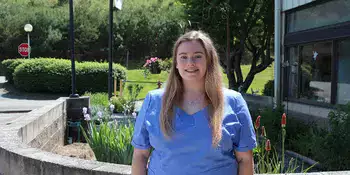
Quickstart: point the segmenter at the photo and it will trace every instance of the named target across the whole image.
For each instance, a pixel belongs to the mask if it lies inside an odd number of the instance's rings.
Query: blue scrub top
[[[142,149],[154,148],[150,158],[150,162],[148,166],[148,175],[233,175],[238,174],[238,165],[233,151],[245,152],[256,147],[256,139],[251,117],[246,103],[241,94],[232,90],[224,89],[224,113],[222,127],[222,139],[216,149],[212,147],[211,129],[209,128],[208,115],[208,106],[192,115],[188,115],[185,111],[175,106],[174,134],[170,140],[165,138],[161,132],[159,119],[161,108],[162,97],[164,89],[149,91],[144,101],[142,107],[136,120],[132,143],[135,148]]]

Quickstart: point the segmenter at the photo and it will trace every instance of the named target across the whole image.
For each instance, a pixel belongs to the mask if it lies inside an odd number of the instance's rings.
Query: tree
[[[225,70],[229,81],[229,88],[238,90],[242,92],[246,92],[254,79],[255,75],[263,71],[273,62],[273,58],[271,58],[272,41],[274,32],[274,15],[273,11],[274,7],[273,0],[214,0],[181,0],[181,2],[185,4],[188,20],[190,20],[192,24],[191,29],[199,29],[207,32],[213,39],[217,46],[219,54],[221,55],[220,60],[221,64]],[[243,77],[241,66],[243,60],[248,57],[251,57],[250,61],[251,67],[245,79]]]

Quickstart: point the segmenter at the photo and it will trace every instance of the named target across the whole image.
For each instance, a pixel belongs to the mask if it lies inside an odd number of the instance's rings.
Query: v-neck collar
[[[187,116],[194,116],[202,112],[206,111],[209,106],[209,104],[207,105],[203,108],[192,114],[189,114],[181,108],[175,105],[176,110],[182,114],[186,115]]]

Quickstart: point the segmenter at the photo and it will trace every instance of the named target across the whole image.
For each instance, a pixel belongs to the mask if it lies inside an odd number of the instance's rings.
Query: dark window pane
[[[287,33],[293,32],[325,26],[345,22],[350,21],[350,0],[333,0],[328,2],[294,12],[287,15]]]
[[[288,63],[289,63],[287,76],[288,90],[288,95],[289,97],[298,98],[298,66],[299,58],[298,47],[292,47],[288,48]]]
[[[314,101],[330,103],[331,95],[331,80],[332,46],[332,42],[326,42],[324,43],[320,43],[305,45],[300,47],[301,51],[301,63],[299,72],[300,82],[299,89],[300,87],[300,98],[303,99],[316,100]]]
[[[350,40],[347,40],[339,42],[338,49],[338,88],[337,103],[340,104],[345,104],[349,102],[350,102]]]

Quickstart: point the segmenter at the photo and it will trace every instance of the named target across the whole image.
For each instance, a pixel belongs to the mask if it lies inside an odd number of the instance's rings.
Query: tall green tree
[[[225,70],[229,81],[229,88],[238,90],[242,92],[246,92],[254,79],[255,75],[266,69],[273,61],[271,54],[274,29],[274,17],[273,13],[274,5],[273,0],[192,0],[180,0],[185,5],[187,17],[191,22],[191,29],[199,29],[207,32],[213,39],[217,45],[218,50],[221,56],[220,59],[221,63]],[[248,60],[251,67],[244,80],[241,67],[242,63],[245,59]],[[246,58],[250,56],[250,60]]]

